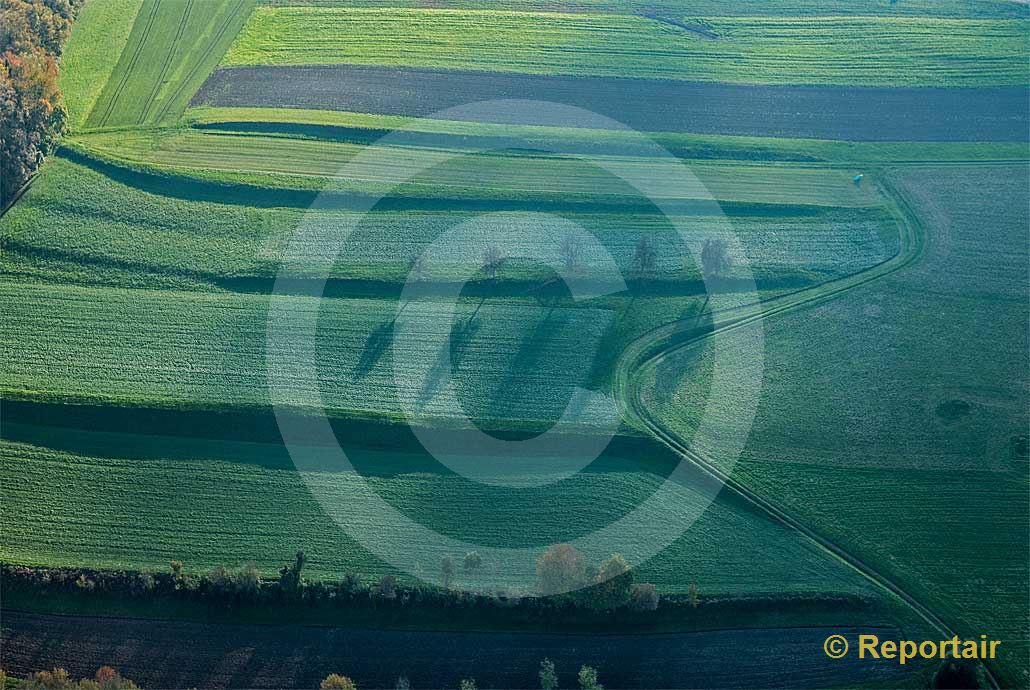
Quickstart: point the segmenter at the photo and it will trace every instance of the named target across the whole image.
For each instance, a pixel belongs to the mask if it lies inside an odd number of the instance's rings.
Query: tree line
[[[701,270],[704,280],[729,277],[734,261],[728,242],[721,238],[706,238],[701,245]],[[652,279],[658,270],[659,256],[659,247],[649,234],[640,235],[635,245],[631,268],[633,276],[639,280]],[[586,267],[584,247],[578,238],[567,233],[558,240],[558,252],[561,263],[566,273],[572,275],[583,272]],[[495,282],[501,279],[502,273],[511,260],[496,244],[490,244],[483,251],[478,265],[480,273],[487,282]],[[425,255],[414,252],[407,257],[407,280],[416,284],[429,280],[433,268]],[[553,277],[547,284],[555,282]]]
[[[13,201],[18,192],[56,146],[58,138],[66,128],[67,114],[57,80],[60,57],[77,11],[83,0],[0,0],[0,209],[6,209]]]
[[[546,658],[541,662],[538,674],[540,690],[557,690],[560,686],[555,664]],[[600,684],[598,670],[590,666],[582,665],[577,675],[577,679],[579,690],[604,690],[604,686]],[[357,690],[357,686],[351,678],[337,673],[331,673],[320,684],[320,690]],[[458,690],[477,690],[477,685],[474,678],[462,678],[458,684]],[[398,677],[394,690],[411,690],[411,684],[407,677],[403,675]]]
[[[483,565],[482,556],[472,551],[459,560],[445,555],[440,562],[442,587],[420,583],[403,585],[389,573],[372,582],[348,571],[340,581],[310,580],[304,574],[308,558],[302,550],[279,570],[278,577],[265,577],[252,562],[236,568],[219,565],[206,573],[191,573],[180,559],[171,561],[168,572],[94,570],[90,568],[50,568],[0,564],[0,575],[7,586],[32,590],[51,589],[144,598],[161,595],[204,600],[220,607],[248,603],[309,603],[320,606],[329,601],[340,607],[372,602],[374,606],[445,608],[464,608],[484,611],[521,611],[523,618],[546,620],[553,615],[616,611],[645,613],[658,610],[660,598],[653,584],[634,582],[633,572],[623,557],[615,553],[597,567],[570,544],[555,544],[543,552],[537,562],[537,596],[518,590],[477,591],[455,587],[459,573],[471,579]],[[685,601],[679,597],[670,605],[697,608],[699,600],[695,586],[691,585]]]
[[[134,682],[121,676],[117,670],[108,666],[102,666],[92,678],[83,678],[77,681],[62,667],[56,667],[51,670],[35,672],[28,675],[17,687],[23,690],[140,690],[139,686]],[[548,659],[543,659],[538,674],[541,690],[557,690],[560,685],[555,665]],[[357,690],[356,684],[350,677],[335,673],[329,673],[321,682],[319,686],[320,690]],[[582,665],[578,673],[577,678],[580,690],[604,690],[598,679],[598,671],[593,667]],[[462,678],[458,684],[458,690],[477,690],[476,681],[471,678]],[[396,690],[411,690],[411,684],[406,675],[400,675],[395,686]],[[0,690],[5,690],[8,677],[4,670],[0,668]]]
[[[570,544],[555,544],[544,551],[537,561],[537,597],[503,588],[488,592],[457,588],[458,566],[455,557],[444,555],[439,566],[443,587],[426,584],[401,585],[393,574],[386,574],[373,583],[348,570],[340,580],[310,580],[303,575],[308,555],[299,550],[292,561],[280,568],[277,577],[265,577],[252,562],[234,569],[220,565],[203,574],[188,571],[183,561],[171,560],[168,572],[57,568],[42,568],[1,564],[0,577],[10,587],[101,593],[140,598],[161,595],[198,599],[220,605],[255,603],[323,604],[327,602],[343,605],[372,601],[388,605],[483,609],[521,609],[535,617],[547,618],[551,613],[578,610],[588,612],[626,610],[638,612],[656,611],[661,600],[653,584],[634,582],[634,573],[621,555],[614,554],[597,568]],[[471,551],[461,561],[462,574],[471,578],[484,565],[481,555]],[[696,609],[699,599],[692,585],[687,600]]]
[[[64,668],[56,667],[49,671],[41,671],[30,674],[16,686],[20,690],[140,690],[138,685],[132,681],[122,677],[118,671],[108,666],[101,666],[92,678],[82,678],[76,682]],[[9,676],[0,668],[0,690],[5,690]]]
[[[141,690],[137,684],[121,676],[118,671],[108,666],[102,666],[92,678],[83,678],[76,682],[64,668],[57,667],[52,670],[32,673],[16,687],[22,690]],[[973,689],[989,687],[982,664],[946,658],[926,679],[926,686],[932,690],[954,688]],[[557,690],[561,687],[555,664],[546,658],[540,664],[538,674],[540,690]],[[584,664],[579,670],[576,679],[579,690],[604,690],[596,668]],[[359,690],[351,677],[336,673],[330,673],[320,683],[319,690]],[[458,690],[478,690],[474,678],[462,678],[458,684]],[[394,690],[413,690],[407,676],[402,675],[397,678]],[[8,676],[0,668],[0,690],[5,690]]]

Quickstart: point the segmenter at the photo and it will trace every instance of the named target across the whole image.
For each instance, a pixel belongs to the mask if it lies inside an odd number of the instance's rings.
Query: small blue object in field
[[[864,174],[858,174],[853,177],[853,182],[856,186],[860,186],[861,183],[864,177]]]

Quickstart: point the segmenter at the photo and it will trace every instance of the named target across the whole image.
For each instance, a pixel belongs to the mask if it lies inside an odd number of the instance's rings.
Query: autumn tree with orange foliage
[[[60,53],[71,29],[71,23],[79,4],[79,0],[0,0],[0,208],[6,208],[13,200],[18,191],[54,148],[66,125],[67,114],[57,82]]]

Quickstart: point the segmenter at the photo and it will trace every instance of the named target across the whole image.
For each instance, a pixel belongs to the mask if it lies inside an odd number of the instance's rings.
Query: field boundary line
[[[155,119],[155,124],[161,123],[168,114],[172,106],[177,100],[209,58],[212,52],[221,41],[226,31],[232,24],[235,18],[241,14],[249,0],[239,0],[236,4],[226,9],[226,16],[201,56],[193,61],[193,66],[187,73],[183,79],[179,80],[178,86],[167,95]],[[242,20],[244,24],[250,13],[249,11]],[[216,63],[212,68],[218,68]],[[228,44],[224,50],[228,50]]]

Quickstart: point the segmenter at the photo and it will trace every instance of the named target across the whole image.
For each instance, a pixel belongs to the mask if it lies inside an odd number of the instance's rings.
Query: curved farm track
[[[829,556],[843,563],[874,584],[899,600],[917,616],[947,639],[957,634],[934,611],[906,591],[903,586],[861,557],[836,543],[718,467],[715,463],[694,451],[682,436],[648,408],[642,396],[644,373],[685,348],[759,321],[820,302],[824,302],[901,270],[920,257],[926,242],[925,230],[906,200],[885,175],[881,175],[880,187],[898,220],[900,235],[900,250],[893,258],[861,272],[758,304],[713,315],[713,323],[699,327],[694,316],[655,329],[632,342],[618,362],[616,376],[616,396],[625,418],[635,421],[673,451],[771,519],[797,532]],[[988,671],[989,682],[997,688],[999,683]]]

